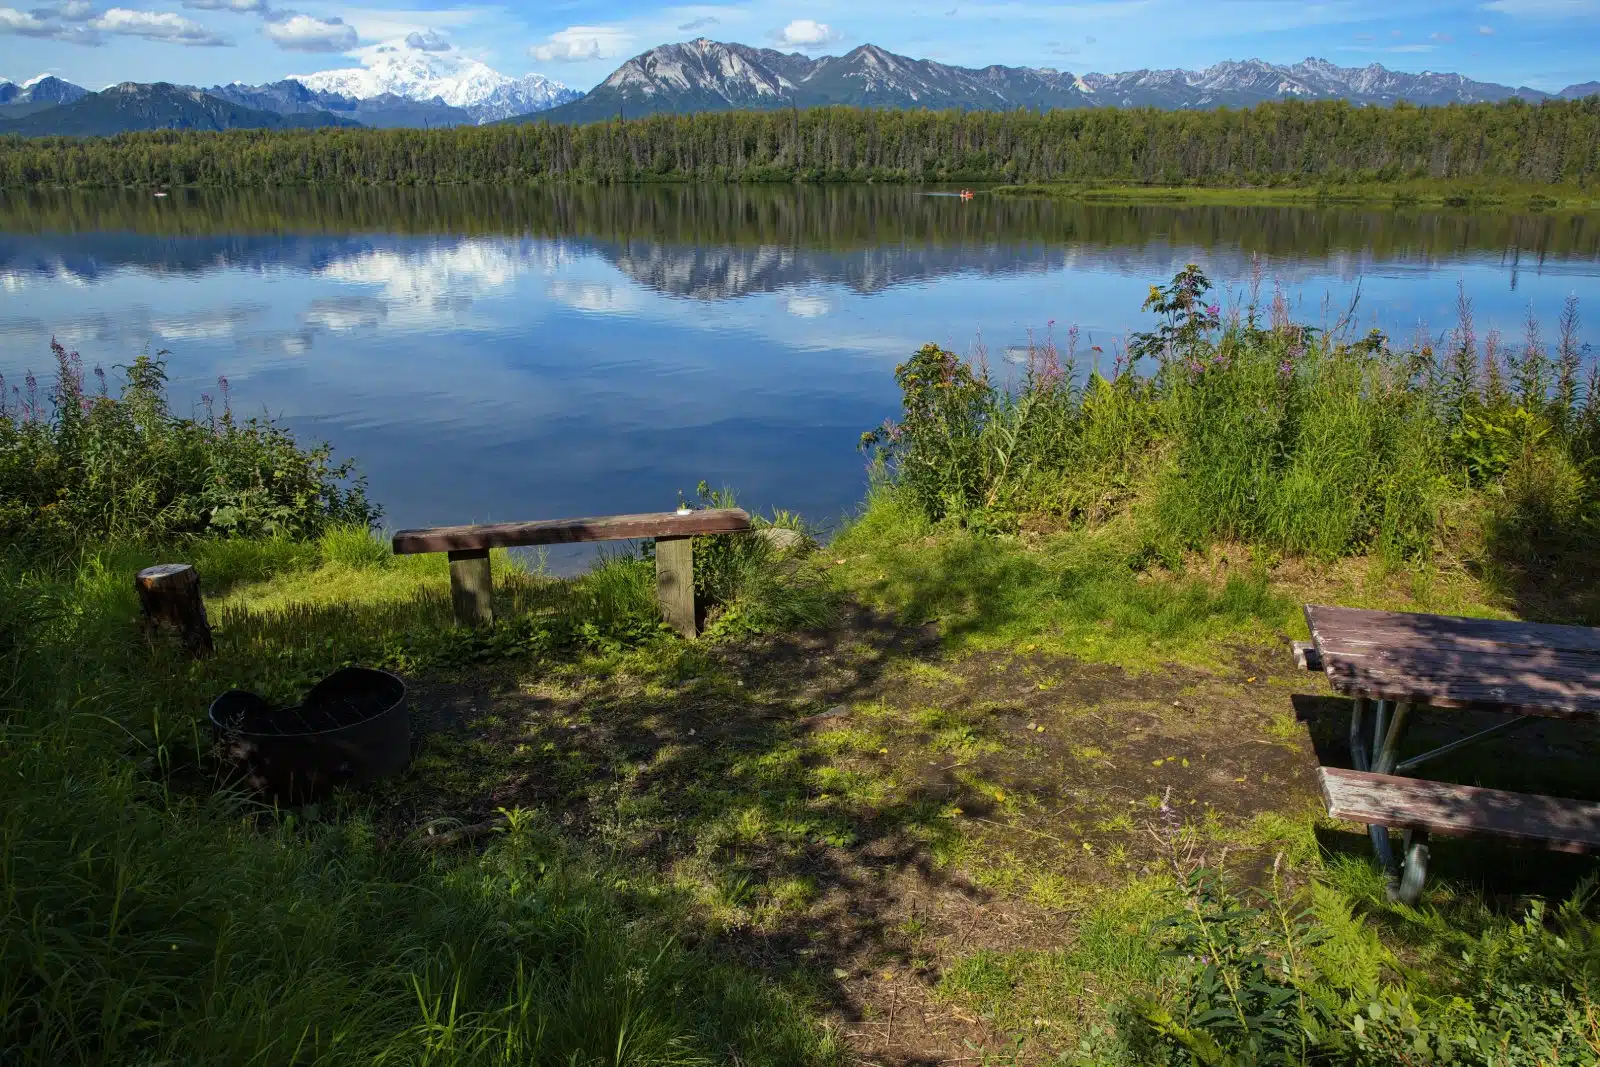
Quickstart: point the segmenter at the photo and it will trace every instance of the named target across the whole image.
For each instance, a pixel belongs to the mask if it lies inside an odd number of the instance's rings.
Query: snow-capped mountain
[[[362,101],[387,96],[424,103],[436,100],[446,106],[463,110],[478,124],[542,110],[578,99],[580,94],[538,73],[512,78],[454,50],[423,49],[393,42],[361,50],[362,66],[289,76],[309,90]]]
[[[1391,71],[1379,64],[1347,69],[1322,59],[1310,58],[1292,65],[1271,64],[1257,59],[1219,63],[1200,71],[1174,70],[1139,70],[1111,75],[1092,73],[1082,76],[1095,104],[1128,106],[1147,105],[1176,108],[1199,108],[1247,105],[1270,99],[1289,98],[1312,99],[1342,98],[1365,104],[1390,104],[1403,100],[1418,104],[1492,102],[1510,98],[1543,99],[1547,94],[1536,90],[1475,81],[1458,74],[1426,71],[1418,74]]]
[[[1314,57],[1289,66],[1254,60],[1221,62],[1203,70],[1139,70],[1115,74],[1076,74],[1051,68],[990,66],[975,70],[901,56],[868,44],[841,56],[812,57],[702,39],[661,46],[630,59],[580,101],[551,110],[551,120],[574,122],[645,113],[844,104],[859,106],[992,109],[1115,106],[1150,106],[1175,109],[1244,106],[1279,98],[1320,99],[1341,98],[1362,104],[1391,104],[1400,100],[1429,104],[1546,98],[1545,92],[1476,81],[1453,73],[1391,71],[1378,64],[1348,69]]]
[[[51,75],[41,74],[19,84],[0,77],[0,105],[52,105],[70,103],[88,94],[89,90]]]

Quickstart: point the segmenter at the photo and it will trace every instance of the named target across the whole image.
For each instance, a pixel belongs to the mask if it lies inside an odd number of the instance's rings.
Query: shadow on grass
[[[448,596],[430,591],[398,603],[230,613],[219,620],[217,659],[198,668],[206,692],[232,685],[294,694],[342,662],[378,663],[411,678],[416,757],[410,771],[347,800],[372,803],[382,837],[400,840],[431,824],[443,829],[493,818],[502,809],[530,811],[534,826],[619,874],[640,906],[669,914],[678,939],[777,978],[828,1002],[837,1018],[860,1019],[847,982],[890,964],[911,964],[915,948],[894,923],[930,895],[974,912],[992,899],[943,863],[959,837],[951,810],[992,815],[996,802],[937,764],[899,769],[880,750],[891,742],[850,714],[817,717],[828,709],[868,704],[887,695],[891,665],[940,654],[933,629],[904,627],[866,609],[848,607],[828,630],[718,644],[654,636],[611,638],[603,628],[573,648],[550,648],[541,622],[568,607],[567,594],[534,580],[498,590],[496,630],[476,633],[451,628]]]
[[[852,610],[832,630],[707,649],[683,646],[618,663],[615,672],[530,692],[512,682],[470,697],[477,714],[458,734],[433,738],[412,780],[395,789],[411,805],[471,822],[499,808],[522,806],[540,811],[568,838],[659,875],[678,896],[688,929],[771,973],[804,972],[846,1020],[859,1011],[841,981],[892,963],[910,964],[913,949],[892,928],[889,916],[903,914],[909,897],[946,894],[978,907],[992,898],[939,862],[959,836],[950,809],[983,816],[995,803],[937,765],[909,774],[891,766],[882,745],[891,743],[843,712],[818,718],[830,709],[870,703],[885,695],[887,667],[905,658],[934,656],[938,643],[929,630],[902,628],[866,611]],[[423,702],[450,704],[452,687],[443,684],[421,695]]]
[[[73,685],[55,694],[32,676],[26,704],[3,706],[9,737],[27,742],[0,747],[0,859],[11,876],[0,912],[0,1043],[24,1063],[194,1062],[707,1063],[828,1064],[837,1058],[804,987],[750,969],[711,947],[684,946],[659,901],[604,860],[575,849],[553,821],[526,816],[479,848],[443,854],[412,851],[389,833],[382,792],[339,795],[316,807],[274,812],[214,791],[201,722],[215,693],[253,677],[290,690],[376,648],[425,647],[425,630],[447,618],[448,605],[426,595],[402,604],[286,611],[219,619],[216,656],[190,664],[162,645],[148,649],[126,604],[95,622],[99,644],[39,648],[34,675],[60,669]],[[52,660],[80,654],[104,672],[77,671]]]

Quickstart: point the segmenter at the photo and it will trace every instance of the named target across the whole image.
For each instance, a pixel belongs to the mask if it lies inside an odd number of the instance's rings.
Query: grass
[[[1149,671],[1171,663],[1211,667],[1230,654],[1228,644],[1268,645],[1296,626],[1297,604],[1270,588],[1265,569],[1251,567],[1216,581],[1208,577],[1157,577],[1139,572],[1124,528],[1054,534],[1033,545],[956,530],[934,531],[879,489],[860,522],[845,530],[830,547],[838,579],[864,601],[895,614],[906,624],[936,623],[949,649],[961,651],[1011,649],[1054,652]]]
[[[156,557],[138,547],[100,550],[75,567],[12,570],[7,611],[27,614],[5,707],[0,837],[8,888],[0,914],[0,1021],[16,1062],[525,1062],[714,1063],[733,1049],[749,1063],[832,1062],[833,1039],[811,1014],[809,995],[682,943],[698,912],[668,880],[638,884],[603,856],[575,848],[545,816],[517,811],[485,851],[433,856],[413,849],[386,809],[354,796],[294,812],[277,812],[213,789],[202,715],[207,695],[241,682],[285,700],[346,659],[403,661],[444,671],[521,652],[497,638],[535,632],[515,622],[488,636],[452,631],[442,564],[394,558],[366,531],[332,528],[318,540],[201,541],[186,550],[205,576],[218,645],[216,657],[193,665],[137,636],[130,574]],[[555,582],[503,567],[502,600],[508,616],[554,604],[581,615],[578,626],[544,650],[547,666],[571,655],[617,660],[668,640],[631,622],[640,609],[653,619],[653,590],[638,561],[616,558],[575,582]]]
[[[1303,732],[1286,730],[1282,687],[1236,675],[1238,648],[1270,649],[1292,623],[1294,564],[1263,567],[1243,608],[1228,614],[1225,579],[1129,571],[1091,530],[1009,539],[932,527],[881,495],[823,556],[838,596],[976,587],[995,572],[972,557],[996,553],[1033,584],[991,587],[1026,610],[942,592],[927,603],[969,605],[943,619],[944,641],[906,648],[897,628],[844,629],[796,657],[757,633],[695,645],[610,623],[559,647],[499,649],[451,630],[437,567],[383,557],[346,530],[313,542],[196,543],[219,635],[217,659],[191,667],[146,649],[126,624],[134,611],[126,575],[152,556],[132,550],[97,555],[71,576],[34,573],[23,586],[76,612],[52,618],[28,692],[56,694],[33,710],[16,703],[6,737],[6,869],[65,872],[51,881],[17,876],[6,923],[8,1022],[26,1061],[115,1062],[136,1056],[252,1062],[476,1062],[516,1055],[540,1063],[597,1057],[626,1031],[632,1063],[714,1062],[734,1047],[747,1063],[831,1063],[844,1052],[889,1056],[851,1016],[879,1019],[921,1003],[945,1049],[967,1042],[1022,1062],[1148,1063],[1129,1003],[1180,995],[1183,978],[1150,926],[1173,907],[1174,883],[1148,833],[1164,790],[1174,787],[1193,842],[1246,880],[1281,854],[1301,892],[1316,891],[1355,968],[1433,995],[1459,989],[1457,924],[1496,945],[1520,927],[1464,853],[1439,852],[1440,879],[1422,909],[1394,909],[1352,836],[1322,823],[1295,773],[1305,760]],[[418,713],[472,694],[464,722],[430,727],[412,769],[398,779],[310,811],[270,813],[210,791],[193,724],[206,695],[265,660],[312,675],[350,654],[350,636],[415,651]],[[618,558],[573,583],[507,570],[500,612],[628,601],[637,563]],[[482,849],[418,852],[408,838],[493,815],[497,806],[519,814]],[[1570,865],[1541,886],[1559,900],[1581,869]],[[1166,640],[1170,662],[1132,653],[1141,638]],[[1154,609],[1170,601],[1197,613],[1192,627]],[[847,713],[811,728],[807,716],[841,705]],[[1084,560],[1102,593],[1082,596]],[[988,896],[973,912],[963,884]],[[1390,598],[1412,583],[1390,573]]]
[[[1389,904],[1359,830],[1322,819],[1312,769],[1342,759],[1346,707],[1286,662],[1304,601],[1587,619],[1594,600],[1576,564],[1590,539],[1592,401],[1558,387],[1560,361],[1506,364],[1499,387],[1481,360],[1304,336],[1291,324],[1224,326],[1188,274],[1152,294],[1170,332],[1146,337],[1160,370],[1078,382],[1039,359],[1023,392],[1004,392],[935,348],[901,373],[909,403],[863,511],[827,546],[779,552],[766,538],[708,539],[695,547],[706,638],[685,643],[659,624],[648,556],[618,553],[570,580],[497,554],[494,627],[456,630],[441,559],[394,556],[367,528],[325,513],[294,533],[97,543],[63,559],[9,554],[0,623],[9,669],[0,707],[0,1036],[19,1063],[833,1064],[978,1058],[1011,1063],[1193,1064],[1198,1049],[1245,1063],[1389,1063],[1417,1051],[1495,1066],[1594,1062],[1600,945],[1589,859],[1528,863],[1511,850],[1436,843],[1433,883],[1417,908]],[[273,810],[222,788],[203,718],[208,699],[236,684],[288,702],[333,668],[356,661],[407,676],[418,746],[405,774],[298,810]],[[1451,781],[1594,796],[1592,736],[1555,721],[1505,745],[1452,755],[1434,772]],[[132,573],[176,553],[201,570],[217,654],[194,663],[137,630]],[[1418,715],[1419,745],[1475,729],[1466,713]],[[488,824],[494,831],[451,849],[433,832]],[[22,443],[36,451],[73,443],[30,426]]]

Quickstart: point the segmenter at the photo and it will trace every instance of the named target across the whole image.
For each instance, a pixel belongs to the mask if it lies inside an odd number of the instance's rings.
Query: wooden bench
[[[1426,875],[1428,835],[1499,838],[1561,852],[1586,854],[1600,852],[1600,804],[1541,795],[1517,793],[1360,771],[1320,767],[1321,789],[1331,817],[1403,830],[1407,837],[1398,882],[1391,880],[1391,895],[1410,904],[1418,900]]]
[[[394,554],[446,552],[450,562],[452,601],[457,623],[469,626],[487,625],[493,621],[489,549],[612,540],[655,539],[656,545],[657,595],[665,621],[687,637],[696,635],[692,541],[693,536],[743,532],[751,529],[750,515],[741,509],[728,508],[567,519],[442,527],[399,531],[392,540]]]

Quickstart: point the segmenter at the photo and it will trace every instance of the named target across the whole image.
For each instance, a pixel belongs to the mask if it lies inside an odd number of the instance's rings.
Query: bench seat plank
[[[614,540],[668,538],[741,532],[751,529],[750,515],[740,508],[695,510],[685,515],[668,512],[536,521],[439,527],[398,531],[393,537],[392,544],[395,555]]]
[[[1600,853],[1600,803],[1518,793],[1358,771],[1324,767],[1319,769],[1322,791],[1331,816],[1365,824],[1426,831],[1443,836],[1470,837],[1498,837],[1568,853]]]

